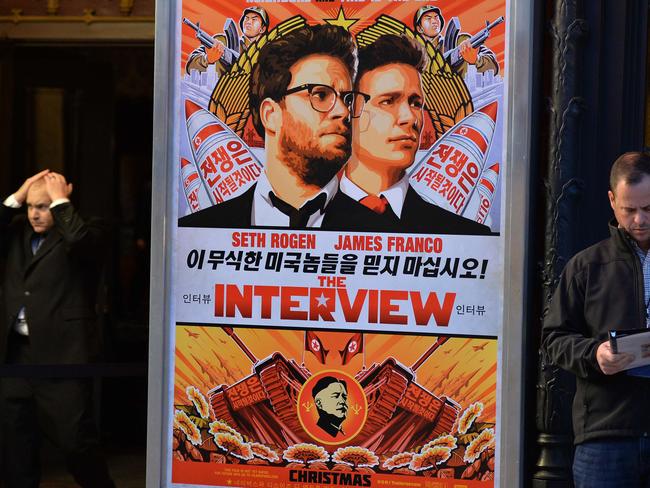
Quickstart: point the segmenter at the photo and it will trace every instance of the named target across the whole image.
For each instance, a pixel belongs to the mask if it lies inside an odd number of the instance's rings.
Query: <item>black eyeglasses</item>
[[[341,98],[349,110],[351,118],[357,118],[361,116],[366,102],[370,99],[370,95],[355,91],[346,91],[340,92],[328,85],[307,83],[287,90],[284,96],[307,90],[309,94],[309,98],[312,108],[318,112],[323,113],[327,113],[331,111],[335,105],[338,98]]]

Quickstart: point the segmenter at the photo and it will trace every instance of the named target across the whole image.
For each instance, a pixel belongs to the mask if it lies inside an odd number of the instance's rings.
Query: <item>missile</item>
[[[181,157],[180,172],[180,176],[184,192],[189,208],[192,213],[211,206],[211,202],[208,196],[195,165],[187,159]]]
[[[467,214],[467,206],[478,186],[480,176],[486,164],[486,159],[494,134],[498,109],[498,102],[494,101],[470,114],[453,127],[438,140],[415,166],[410,174],[409,181],[416,191],[427,201],[460,215]]]
[[[489,214],[490,209],[494,199],[499,179],[499,163],[495,163],[484,170],[479,182],[477,190],[474,194],[468,205],[466,216],[474,216],[474,220],[480,223],[488,223],[486,220]]]
[[[242,194],[256,182],[262,170],[263,166],[243,140],[216,116],[189,99],[185,99],[185,112],[187,132],[192,153],[200,178],[206,190],[211,205],[218,204]]]

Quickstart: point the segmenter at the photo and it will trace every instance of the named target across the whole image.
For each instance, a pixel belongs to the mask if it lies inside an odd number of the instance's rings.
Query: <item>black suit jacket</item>
[[[436,205],[427,202],[409,185],[399,221],[399,230],[403,232],[411,233],[445,234],[478,235],[490,235],[491,231],[488,227],[444,209]]]
[[[70,203],[61,204],[51,209],[54,225],[36,253],[32,255],[31,242],[33,231],[24,213],[0,204],[0,232],[2,244],[2,255],[6,259],[5,274],[3,281],[3,315],[0,324],[0,361],[5,362],[8,332],[14,325],[19,310],[24,306],[29,329],[31,352],[36,361],[42,364],[63,364],[84,363],[95,358],[99,348],[99,339],[95,309],[99,271],[101,267],[99,261],[103,254],[104,236],[103,228],[97,220],[84,222]]]
[[[390,226],[386,219],[360,204],[339,190],[325,209],[325,214],[320,228],[326,230],[355,231],[388,231]],[[252,228],[251,222],[255,185],[253,185],[247,191],[240,196],[192,214],[180,218],[178,223],[179,227],[232,228]]]

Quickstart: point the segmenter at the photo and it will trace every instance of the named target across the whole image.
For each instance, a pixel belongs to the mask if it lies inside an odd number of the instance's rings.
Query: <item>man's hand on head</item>
[[[623,353],[615,354],[612,350],[609,341],[606,341],[600,344],[596,352],[596,358],[601,371],[606,375],[612,375],[624,370],[634,359],[634,355],[627,353]]]
[[[35,182],[44,177],[50,173],[49,169],[46,169],[26,179],[21,186],[13,195],[19,205],[23,205],[26,200],[28,191],[31,185]]]
[[[52,172],[44,176],[48,195],[51,201],[53,201],[64,198],[67,199],[72,192],[72,184],[67,182],[64,176],[60,174]]]

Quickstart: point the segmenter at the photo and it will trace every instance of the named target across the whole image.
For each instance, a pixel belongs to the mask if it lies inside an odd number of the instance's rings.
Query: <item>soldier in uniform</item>
[[[186,65],[186,72],[189,74],[191,70],[197,70],[201,72],[205,72],[210,64],[214,64],[218,75],[224,74],[231,66],[223,58],[227,42],[225,34],[221,33],[213,36],[215,43],[212,48],[206,48],[203,44],[190,53]],[[257,41],[263,35],[267,32],[269,23],[268,15],[262,7],[252,6],[246,8],[243,12],[239,22],[240,29],[243,34],[240,36],[238,45],[236,50],[238,54],[245,52],[251,44]]]
[[[456,45],[464,61],[457,70],[462,77],[466,74],[468,64],[474,65],[479,73],[483,73],[491,69],[495,75],[499,72],[499,67],[494,53],[489,49],[483,45],[476,48],[472,47],[469,41],[470,35],[466,33],[460,33],[457,38]],[[441,9],[435,6],[425,6],[418,9],[414,16],[414,28],[424,39],[432,44],[435,49],[444,54],[444,43],[442,33],[445,24],[445,20],[442,14]]]

